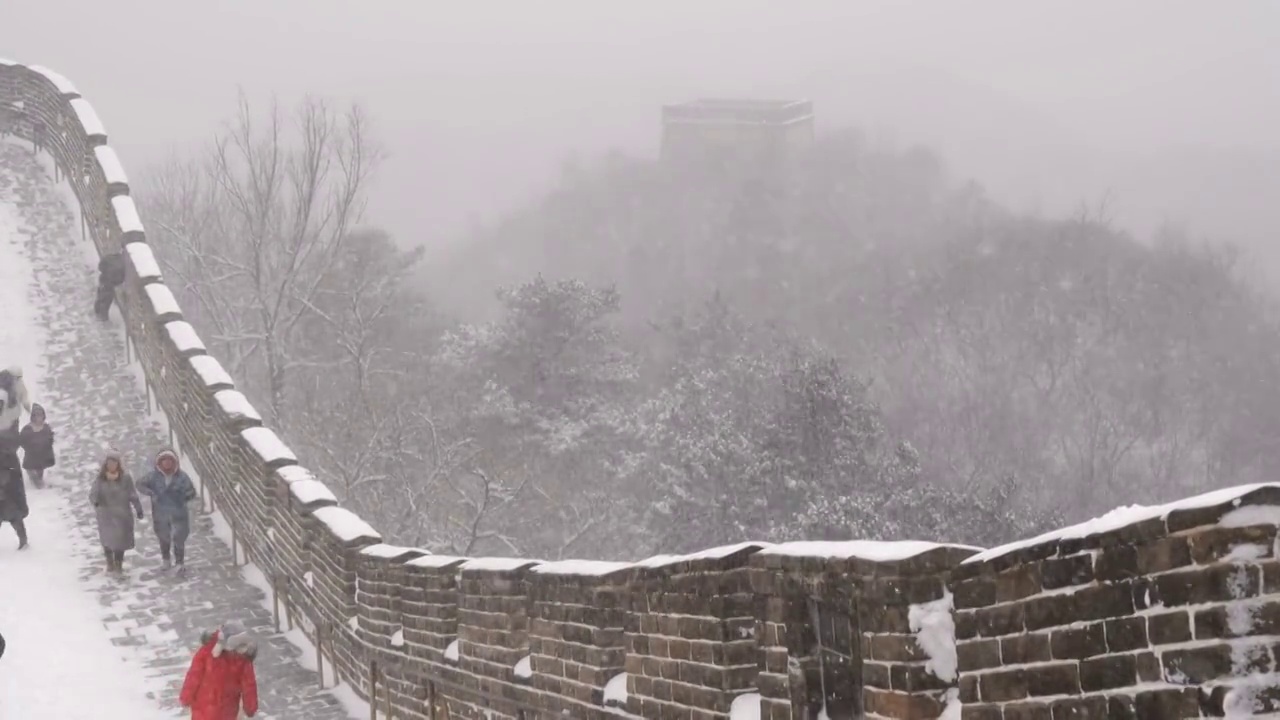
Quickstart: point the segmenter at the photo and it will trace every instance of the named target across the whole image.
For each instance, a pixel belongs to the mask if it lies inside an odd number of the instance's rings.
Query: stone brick
[[[1138,558],[1138,569],[1140,574],[1149,575],[1165,572],[1192,564],[1189,545],[1186,536],[1170,536],[1156,539],[1136,547]]]
[[[1183,684],[1198,685],[1230,675],[1232,667],[1232,656],[1231,645],[1223,644],[1198,647],[1189,649],[1167,650],[1161,655],[1166,677],[1172,682],[1179,682]]]
[[[1007,636],[1000,640],[1001,649],[1000,654],[1003,663],[1008,665],[1044,662],[1051,659],[1049,635],[1045,633],[1027,633],[1020,635]]]
[[[998,705],[986,705],[966,704],[962,707],[961,716],[961,720],[1004,720],[1002,706]]]
[[[1092,557],[1086,554],[1063,558],[1055,558],[1044,561],[1041,572],[1044,589],[1055,589],[1089,583],[1094,580]]]
[[[1001,641],[997,639],[981,639],[979,640],[965,641],[957,643],[957,656],[958,666],[961,673],[995,667],[1001,665]]]
[[[1140,575],[1138,555],[1137,549],[1132,546],[1118,546],[1099,551],[1094,564],[1094,571],[1096,579],[1100,581],[1112,581],[1132,578]]]
[[[1042,702],[1021,702],[1005,705],[1003,716],[1004,720],[1053,720],[1050,705]]]
[[[1016,601],[1039,593],[1043,588],[1040,567],[1034,563],[1018,566],[1000,573],[996,577],[996,602],[1005,602]]]
[[[1019,602],[995,607],[979,609],[977,615],[978,633],[984,637],[995,637],[1023,632],[1025,628],[1025,606]]]
[[[1135,611],[1131,586],[1123,583],[1115,583],[1094,586],[1085,588],[1076,593],[1074,597],[1079,620],[1087,620],[1120,617],[1131,614]]]
[[[1199,717],[1199,704],[1198,695],[1195,690],[1181,690],[1171,689],[1149,691],[1138,693],[1134,699],[1135,716],[1139,720],[1171,720],[1175,718]]]
[[[1094,696],[1096,697],[1068,698],[1054,700],[1051,705],[1054,720],[1100,720],[1104,718],[1108,720],[1114,720],[1116,716],[1108,713],[1108,698]]]
[[[1148,646],[1146,619],[1139,617],[1127,617],[1109,620],[1104,623],[1108,650],[1113,653],[1130,651]]]
[[[1256,559],[1272,558],[1277,528],[1273,525],[1245,527],[1209,527],[1197,530],[1187,536],[1192,559],[1198,564],[1210,564],[1230,555],[1235,547],[1243,545],[1256,546],[1257,553]]]
[[[1173,607],[1210,602],[1231,600],[1238,596],[1252,597],[1257,595],[1260,585],[1260,573],[1256,566],[1217,565],[1161,575],[1153,579],[1153,585],[1156,595],[1155,600],[1168,607]]]
[[[1025,627],[1027,631],[1035,631],[1070,624],[1077,619],[1076,599],[1074,595],[1061,594],[1030,599],[1025,604]]]
[[[1127,654],[1086,659],[1080,662],[1079,669],[1081,688],[1085,693],[1130,686],[1136,683],[1137,674],[1136,661],[1133,655]]]
[[[1019,669],[1009,670],[993,671],[980,676],[979,684],[981,701],[986,702],[1003,702],[1022,699],[1027,697],[1028,691],[1026,671]]]
[[[1148,635],[1151,645],[1161,645],[1185,642],[1193,639],[1189,615],[1184,611],[1171,612],[1148,616],[1147,620],[1148,628]]]
[[[1106,654],[1107,650],[1105,631],[1103,623],[1093,623],[1086,626],[1075,628],[1056,630],[1050,634],[1050,643],[1052,658],[1057,659],[1082,659],[1099,655]]]
[[[1069,662],[1038,665],[1025,670],[1026,684],[1029,696],[1045,696],[1078,694],[1081,688],[1080,681],[1080,674],[1077,663]]]

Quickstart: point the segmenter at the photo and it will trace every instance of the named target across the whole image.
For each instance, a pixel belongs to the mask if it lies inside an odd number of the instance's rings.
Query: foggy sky
[[[181,0],[0,0],[0,57],[53,67],[72,79],[99,110],[115,145],[134,174],[175,147],[206,141],[220,122],[233,114],[238,86],[257,99],[274,92],[289,100],[304,92],[363,102],[389,154],[372,197],[370,217],[406,243],[443,244],[475,218],[486,218],[538,194],[570,154],[589,156],[614,147],[637,153],[656,152],[659,105],[700,96],[809,97],[823,127],[854,123],[901,144],[926,143],[940,149],[954,175],[974,177],[1013,209],[1056,214],[1112,191],[1116,218],[1142,232],[1166,220],[1266,251],[1280,233],[1280,2],[1261,0],[1215,4],[1189,0],[1061,1],[699,0],[660,2],[577,0],[443,2],[439,0],[223,0],[199,3]],[[1280,246],[1268,255],[1280,270]]]

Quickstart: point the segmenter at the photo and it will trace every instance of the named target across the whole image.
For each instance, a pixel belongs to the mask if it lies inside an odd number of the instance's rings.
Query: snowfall
[[[146,680],[147,672],[110,641],[96,595],[80,580],[81,535],[68,526],[68,507],[62,493],[28,491],[30,547],[19,553],[15,534],[9,525],[0,526],[0,631],[7,645],[0,663],[0,718],[7,720],[61,720],[85,717],[89,706],[93,717],[105,720],[141,720],[176,717],[161,711]],[[39,400],[45,337],[29,301],[29,288],[33,276],[21,244],[24,240],[16,211],[0,199],[0,306],[5,314],[0,327],[0,366],[21,365],[31,397]]]

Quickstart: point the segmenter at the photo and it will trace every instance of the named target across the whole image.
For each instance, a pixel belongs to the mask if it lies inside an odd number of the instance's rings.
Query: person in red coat
[[[236,720],[242,704],[246,716],[254,717],[259,709],[254,661],[257,650],[256,644],[240,623],[232,621],[202,638],[202,645],[193,658],[180,694],[181,705],[192,709],[191,720]]]

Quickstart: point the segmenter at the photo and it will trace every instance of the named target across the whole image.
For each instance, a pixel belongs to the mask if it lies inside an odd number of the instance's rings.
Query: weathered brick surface
[[[1108,532],[1042,543],[979,562],[964,564],[951,574],[960,674],[959,686],[966,717],[1123,717],[1144,718],[1223,717],[1228,706],[1247,697],[1246,709],[1261,713],[1280,709],[1275,648],[1280,626],[1280,600],[1266,578],[1275,576],[1276,517],[1248,512],[1269,509],[1278,502],[1277,488],[1265,486],[1218,504],[1179,510]],[[1222,522],[1234,510],[1238,516]]]
[[[0,200],[15,205],[27,224],[27,248],[37,273],[33,298],[51,339],[45,393],[58,408],[88,404],[105,410],[68,421],[81,441],[64,448],[58,473],[89,474],[104,443],[117,445],[140,463],[161,443],[174,442],[202,480],[202,500],[231,526],[237,551],[261,569],[278,593],[283,616],[321,646],[325,663],[362,696],[397,718],[612,718],[622,714],[662,720],[727,718],[733,702],[759,702],[762,718],[800,720],[818,716],[928,720],[958,701],[966,720],[1211,717],[1280,710],[1280,557],[1276,557],[1280,486],[1260,486],[1105,532],[1043,542],[968,563],[972,549],[940,546],[886,554],[780,552],[751,544],[625,565],[475,561],[391,546],[338,501],[242,403],[233,380],[191,333],[156,267],[117,161],[89,106],[66,80],[51,72],[0,63],[0,134],[27,143],[0,145]],[[225,544],[212,540],[210,515],[201,515],[191,544],[194,577],[183,583],[157,582],[155,547],[143,541],[134,586],[102,582],[95,557],[85,556],[87,587],[104,600],[104,621],[118,643],[140,648],[167,689],[156,699],[166,706],[198,633],[230,616],[243,617],[269,640],[259,663],[265,706],[274,718],[334,718],[346,715],[295,657]],[[118,292],[126,338],[90,319],[94,272],[78,259],[82,240],[100,253],[125,247],[130,261],[126,283]],[[47,153],[79,199],[80,219],[69,215],[31,150]],[[606,688],[626,680],[627,700],[606,708]],[[153,401],[166,411],[168,431],[145,419]],[[87,538],[94,526],[81,502],[78,516]],[[141,364],[142,393],[124,359]],[[54,492],[82,493],[70,483]]]

